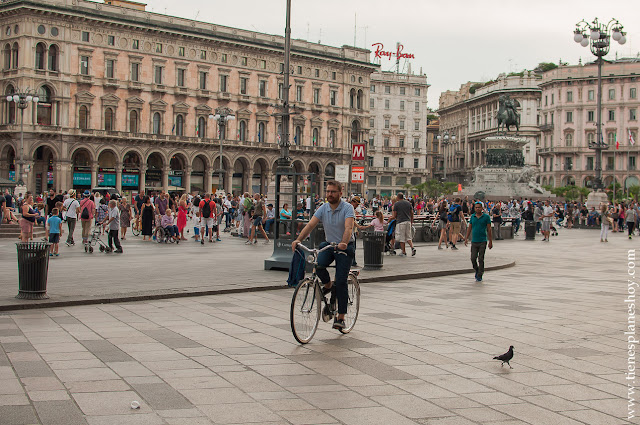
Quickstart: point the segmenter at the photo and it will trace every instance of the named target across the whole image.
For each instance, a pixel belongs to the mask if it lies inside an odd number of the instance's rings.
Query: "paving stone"
[[[86,425],[87,423],[77,406],[70,400],[64,401],[34,401],[34,406],[43,425],[57,425],[61,424],[70,425]]]
[[[0,405],[0,418],[2,418],[3,423],[14,425],[27,425],[38,424],[39,422],[32,406],[31,405],[13,406],[6,406]]]
[[[232,424],[255,423],[267,423],[270,421],[280,421],[282,418],[265,407],[261,404],[256,402],[248,403],[216,404],[202,406],[198,408],[217,424]]]
[[[169,385],[165,383],[150,383],[148,384],[132,384],[133,389],[149,404],[152,409],[188,409],[194,406],[181,394]]]
[[[17,375],[21,378],[36,377],[45,377],[54,376],[53,372],[46,362],[42,361],[33,361],[25,362],[19,361],[21,362],[12,362],[12,366],[13,366],[15,370]]]
[[[151,413],[149,408],[139,395],[132,391],[121,391],[117,392],[81,393],[73,393],[72,395],[77,404],[85,415],[90,416],[100,416]],[[138,401],[141,407],[136,410],[131,409],[131,401]]]

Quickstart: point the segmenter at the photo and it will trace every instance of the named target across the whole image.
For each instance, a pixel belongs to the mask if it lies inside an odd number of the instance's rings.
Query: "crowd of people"
[[[120,240],[126,240],[132,226],[145,242],[157,239],[157,229],[162,228],[167,238],[177,243],[191,239],[202,244],[221,241],[220,232],[234,231],[245,239],[246,245],[256,245],[260,236],[269,245],[276,216],[285,221],[284,230],[287,235],[299,233],[312,212],[321,207],[327,200],[319,195],[300,198],[294,207],[285,202],[278,212],[264,195],[246,193],[222,196],[214,194],[171,194],[164,192],[139,193],[130,201],[115,194],[86,191],[79,193],[72,189],[65,192],[54,191],[34,197],[31,193],[12,195],[7,190],[1,200],[0,223],[20,223],[22,242],[33,240],[33,226],[42,225],[47,231],[47,238],[53,245],[51,255],[59,255],[58,243],[66,232],[66,246],[75,246],[74,233],[78,221],[82,228],[82,243],[87,244],[94,230],[98,235],[107,235],[109,249],[117,253],[123,252]],[[429,220],[438,233],[438,249],[458,250],[457,244],[464,240],[470,219],[478,202],[491,221],[493,238],[499,240],[504,223],[510,221],[517,236],[524,220],[536,222],[536,231],[543,235],[543,241],[548,242],[552,236],[557,236],[559,227],[571,228],[577,225],[601,227],[600,240],[607,243],[609,233],[626,232],[630,240],[638,228],[640,215],[637,201],[611,202],[598,208],[580,202],[538,201],[523,199],[504,201],[484,201],[447,197],[436,199],[416,196],[406,197],[399,193],[390,197],[377,196],[369,200],[353,195],[342,198],[354,207],[355,218],[353,233],[370,229],[382,232],[392,222],[394,230],[390,232],[388,254],[395,255],[397,244],[401,250],[400,255],[407,255],[406,244],[411,250],[411,255],[417,255],[412,239],[411,224],[416,216]],[[294,230],[290,221],[295,218],[299,221]],[[194,236],[188,238],[191,228]]]

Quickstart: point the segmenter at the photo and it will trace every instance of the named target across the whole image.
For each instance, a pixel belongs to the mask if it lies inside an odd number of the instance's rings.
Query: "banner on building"
[[[365,159],[365,144],[354,144],[352,147],[352,160],[355,161],[364,161]]]
[[[344,183],[348,183],[349,181],[349,165],[336,165],[335,172],[335,179],[339,182]]]

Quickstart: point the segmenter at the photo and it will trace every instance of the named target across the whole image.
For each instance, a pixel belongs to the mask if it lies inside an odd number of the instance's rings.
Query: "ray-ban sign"
[[[388,51],[384,51],[384,45],[381,43],[375,43],[371,45],[377,49],[374,52],[376,58],[380,58],[387,57],[390,61],[392,57],[399,59],[411,59],[415,58],[414,54],[407,53],[403,53],[404,46],[398,43],[396,52]]]
[[[352,147],[352,160],[355,161],[364,161],[365,159],[365,144],[354,144]]]

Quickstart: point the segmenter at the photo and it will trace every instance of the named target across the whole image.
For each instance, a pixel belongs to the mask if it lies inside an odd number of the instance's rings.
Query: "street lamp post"
[[[25,166],[24,155],[24,132],[23,128],[24,122],[24,111],[32,101],[36,105],[40,99],[32,93],[29,89],[23,91],[19,91],[6,97],[7,102],[14,102],[21,111],[20,133],[21,132],[20,158],[18,163],[19,167],[19,172],[17,176],[17,184],[20,186],[24,186],[24,170]]]
[[[595,150],[595,177],[593,183],[593,189],[600,192],[603,188],[602,175],[602,151],[608,149],[608,144],[604,142],[602,134],[602,73],[603,57],[607,55],[610,49],[610,40],[613,39],[622,45],[626,43],[626,33],[622,31],[623,27],[617,19],[612,19],[606,24],[600,23],[597,18],[590,23],[583,20],[577,23],[574,32],[574,41],[584,47],[590,46],[591,52],[597,57],[598,73],[597,118],[597,127],[596,142],[589,144],[589,148]]]
[[[210,113],[209,118],[211,120],[216,120],[218,124],[219,130],[218,138],[220,143],[219,162],[219,169],[215,171],[217,171],[219,175],[219,179],[218,190],[223,190],[223,177],[224,173],[223,160],[223,140],[226,136],[226,122],[230,120],[234,120],[235,118],[231,109],[226,107],[218,107],[215,111],[215,115]]]
[[[443,146],[444,172],[444,181],[448,180],[447,179],[447,166],[446,147],[450,144],[455,142],[456,138],[455,134],[450,135],[448,130],[445,130],[442,135],[438,135],[437,138]]]

